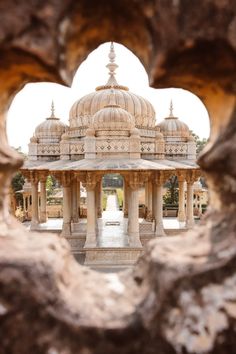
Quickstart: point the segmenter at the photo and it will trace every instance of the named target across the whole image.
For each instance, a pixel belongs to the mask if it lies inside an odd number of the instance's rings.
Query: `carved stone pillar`
[[[31,220],[31,230],[36,230],[39,223],[39,216],[38,197],[38,178],[36,175],[32,175],[30,180],[31,182],[32,203],[31,212],[32,213]]]
[[[103,209],[103,189],[102,180],[101,178],[100,187],[100,200],[99,198],[100,206],[100,212],[99,217],[102,217]]]
[[[186,227],[188,228],[192,228],[194,225],[193,205],[193,186],[194,180],[189,178],[187,180],[187,195],[186,212],[187,210]]]
[[[87,228],[86,239],[84,247],[87,248],[91,248],[96,247],[96,215],[95,196],[95,192],[96,184],[95,175],[91,173],[87,173],[85,187],[86,185],[87,197]]]
[[[155,185],[153,194],[155,206],[155,235],[159,237],[160,236],[166,236],[164,231],[163,220],[163,191],[164,175],[160,172],[158,172],[155,177],[154,180]]]
[[[63,219],[62,236],[67,237],[71,235],[71,219],[72,215],[71,210],[71,181],[70,174],[68,173],[64,173],[62,177],[63,197]]]
[[[96,213],[98,214],[96,214],[98,218],[101,218],[102,216],[102,208],[101,204],[102,196],[102,185],[100,180],[97,184],[96,188],[96,192],[95,199],[96,197],[95,203],[96,201]]]
[[[185,179],[183,175],[179,175],[178,178],[179,194],[178,192],[179,198],[178,215],[178,221],[180,222],[184,222],[186,221],[185,206],[185,194],[184,187]]]
[[[26,212],[26,198],[27,197],[23,196],[23,211]]]
[[[154,227],[153,231],[157,230],[156,229],[156,217],[157,201],[157,186],[155,182],[155,179],[153,179],[152,182],[152,205],[153,221],[153,225]]]
[[[153,181],[149,180],[145,183],[145,194],[147,193],[147,195],[145,195],[146,204],[147,210],[147,215],[146,217],[147,221],[152,221],[153,217],[153,203],[152,201],[153,197],[152,188],[153,190],[152,182]]]
[[[147,214],[149,213],[148,212],[148,182],[146,182],[145,185],[145,201],[146,213]],[[146,218],[147,218],[147,216],[146,214]]]
[[[123,204],[123,208],[124,218],[127,218],[128,216],[128,210],[129,194],[129,187],[127,182],[124,178],[123,183],[123,193],[124,197]]]
[[[134,172],[130,177],[130,181],[129,182],[130,188],[129,203],[128,228],[129,242],[131,247],[142,247],[141,240],[140,242],[139,227],[139,194],[140,182],[138,173]]]
[[[71,188],[72,186],[72,201],[71,205],[72,209],[72,219],[73,223],[77,223],[79,218],[78,211],[78,184],[77,179],[75,176],[72,181]]]
[[[79,222],[80,214],[80,206],[81,190],[81,182],[78,178],[77,176],[77,204],[78,216],[78,220]]]
[[[127,209],[127,219],[128,217],[127,224],[127,232],[129,235],[130,219],[131,211],[130,209],[132,205],[131,204],[131,189],[129,185],[128,184],[127,182],[126,189],[126,193]]]
[[[42,177],[40,177],[40,201],[41,199],[40,206],[40,222],[43,223],[47,222],[47,214],[46,205],[47,201],[46,190],[46,176]]]

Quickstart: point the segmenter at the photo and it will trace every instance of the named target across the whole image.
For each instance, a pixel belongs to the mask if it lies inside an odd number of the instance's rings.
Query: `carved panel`
[[[129,152],[130,147],[129,144],[129,140],[124,139],[120,140],[117,139],[113,140],[109,139],[106,139],[102,140],[96,141],[96,152]]]
[[[187,144],[166,144],[165,147],[165,154],[170,155],[186,155],[187,153]]]
[[[128,249],[120,249],[118,250],[113,248],[113,249],[107,248],[109,249],[92,249],[90,250],[86,249],[86,256],[85,263],[86,265],[91,264],[89,265],[96,264],[111,264],[109,263],[116,264],[134,264],[142,253],[143,252],[142,250]]]
[[[80,143],[76,143],[70,144],[70,153],[73,154],[83,154],[84,152],[84,143],[82,142],[78,142]]]
[[[141,153],[155,153],[155,142],[146,142],[142,141],[141,144]]]
[[[60,155],[60,145],[58,144],[38,144],[38,148],[37,153],[39,155]]]

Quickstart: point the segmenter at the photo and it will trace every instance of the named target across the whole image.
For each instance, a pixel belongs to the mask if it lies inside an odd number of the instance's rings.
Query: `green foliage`
[[[47,196],[51,196],[53,193],[53,191],[56,186],[56,179],[52,176],[48,176],[46,182],[46,184]]]
[[[123,178],[118,174],[108,174],[103,177],[103,183],[102,181],[103,187],[104,188],[109,187],[113,187],[118,188],[123,186]]]
[[[174,188],[172,192],[169,188],[166,193],[163,197],[164,205],[178,205],[178,191],[175,187],[175,190]]]
[[[17,205],[23,205],[23,195],[20,193],[16,193],[18,191],[22,190],[25,180],[23,176],[20,172],[17,172],[12,179],[11,186],[13,191],[15,192],[15,196]]]
[[[167,189],[166,193],[163,197],[164,204],[178,205],[178,183],[177,176],[172,176],[168,181],[166,184]]]
[[[102,206],[103,210],[106,210],[107,200],[107,195],[108,194],[104,193],[102,195]]]
[[[20,172],[17,172],[14,176],[12,180],[12,183],[11,183],[13,191],[15,191],[15,192],[23,189],[23,187],[25,180],[23,176]]]
[[[195,140],[196,144],[196,150],[197,156],[199,155],[202,150],[203,150],[205,146],[208,142],[208,139],[204,138],[200,139],[200,137],[191,131],[191,133],[193,136]]]
[[[117,188],[116,191],[118,200],[119,208],[122,208],[123,206],[123,189],[119,188]]]

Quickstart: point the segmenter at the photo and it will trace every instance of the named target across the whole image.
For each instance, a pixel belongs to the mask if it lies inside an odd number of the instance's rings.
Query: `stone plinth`
[[[126,247],[128,248],[93,248],[85,249],[85,261],[84,265],[89,266],[95,267],[112,266],[130,266],[134,265],[143,252],[142,248],[132,248]]]

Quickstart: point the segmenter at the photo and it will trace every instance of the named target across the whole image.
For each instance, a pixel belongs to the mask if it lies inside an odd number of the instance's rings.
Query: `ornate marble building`
[[[63,223],[62,234],[75,246],[77,241],[78,247],[87,249],[97,247],[97,221],[101,214],[101,180],[104,175],[110,173],[120,173],[124,180],[124,217],[128,217],[127,231],[130,247],[141,247],[144,238],[165,235],[162,219],[162,187],[166,180],[173,174],[178,176],[179,190],[179,208],[178,219],[189,227],[193,226],[193,184],[199,176],[200,172],[196,162],[196,147],[194,139],[187,125],[174,115],[171,102],[169,116],[160,122],[156,122],[155,111],[151,103],[144,98],[130,92],[128,88],[117,83],[115,76],[115,72],[118,66],[115,62],[115,52],[113,42],[110,48],[108,68],[109,76],[107,84],[97,87],[95,91],[77,100],[70,109],[68,127],[55,116],[53,104],[51,115],[35,129],[35,135],[30,139],[28,159],[22,170],[32,185],[32,228],[37,228],[39,221],[46,221],[46,195],[45,182],[47,176],[53,174],[61,183],[63,187]],[[87,225],[82,227],[79,220],[78,209],[79,190],[81,183],[87,188]],[[138,190],[145,185],[146,197],[147,219],[145,223],[139,224],[138,204]],[[187,203],[185,212],[184,193],[184,181],[187,181]],[[38,185],[40,181],[41,200],[40,211],[38,205]],[[85,242],[80,241],[84,236]]]

